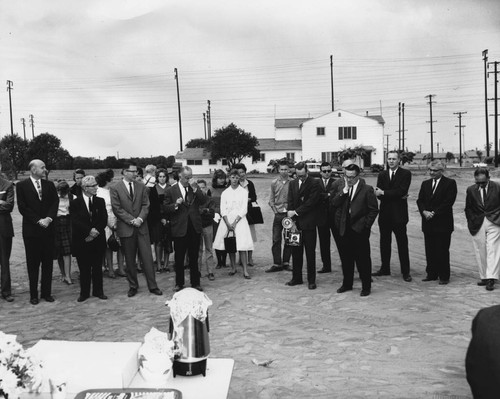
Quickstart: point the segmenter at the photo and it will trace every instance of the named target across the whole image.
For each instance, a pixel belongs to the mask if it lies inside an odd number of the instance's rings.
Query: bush
[[[384,170],[384,166],[380,164],[372,164],[370,168],[371,172],[378,173]]]

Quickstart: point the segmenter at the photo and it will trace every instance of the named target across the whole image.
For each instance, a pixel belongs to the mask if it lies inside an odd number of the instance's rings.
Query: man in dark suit
[[[82,190],[82,196],[77,196],[70,204],[70,213],[72,232],[72,254],[76,257],[80,273],[80,294],[77,301],[82,302],[89,298],[90,294],[90,288],[92,282],[92,295],[101,299],[106,300],[103,289],[102,262],[106,248],[106,242],[104,230],[107,224],[107,213],[104,199],[96,197],[97,188],[97,184],[93,176],[85,176],[82,180],[81,186]]]
[[[12,295],[11,288],[10,263],[10,258],[12,246],[12,238],[14,235],[11,213],[14,206],[14,187],[12,183],[0,176],[0,291],[2,298],[11,303],[14,299]],[[0,173],[1,171],[1,164],[0,166]]]
[[[54,302],[54,298],[51,293],[54,241],[54,226],[53,222],[56,218],[59,200],[54,183],[42,179],[46,176],[46,166],[41,160],[35,159],[29,163],[30,177],[16,184],[16,191],[19,211],[23,217],[22,224],[22,231],[25,248],[27,265],[30,287],[30,303],[34,305],[39,304],[38,293],[38,284],[40,264],[41,264],[41,298],[49,302]]]
[[[149,210],[149,195],[146,187],[143,183],[135,181],[138,169],[134,162],[129,162],[123,172],[123,180],[115,184],[110,187],[110,195],[113,212],[117,218],[117,233],[121,241],[126,263],[126,272],[129,285],[128,297],[132,297],[136,295],[138,290],[137,267],[135,262],[137,251],[142,262],[143,269],[149,291],[156,295],[162,295],[162,291],[158,288],[155,277],[147,218]]]
[[[417,201],[417,205],[422,218],[422,230],[424,234],[426,258],[427,265],[426,270],[427,275],[423,282],[439,280],[439,284],[444,285],[449,283],[450,277],[450,258],[449,249],[451,241],[451,236],[454,229],[453,211],[453,207],[457,194],[457,185],[455,180],[443,176],[444,166],[441,161],[434,160],[429,165],[429,171],[431,178],[422,182]]]
[[[360,168],[355,164],[350,164],[345,169],[344,182],[335,193],[331,201],[334,208],[336,208],[334,224],[334,228],[339,238],[339,251],[341,258],[343,273],[343,284],[336,292],[341,293],[352,290],[354,275],[354,265],[356,264],[362,283],[361,296],[368,296],[371,292],[371,268],[370,239],[371,228],[378,214],[378,203],[373,188],[359,178]]]
[[[82,180],[85,176],[85,171],[82,169],[76,169],[73,174],[73,179],[75,183],[71,188],[70,191],[74,196],[82,196]]]
[[[407,228],[406,226],[409,220],[408,213],[408,205],[407,201],[408,193],[411,182],[411,172],[400,167],[400,159],[399,152],[388,152],[387,161],[389,169],[379,173],[375,190],[375,194],[380,201],[380,211],[378,220],[380,235],[381,269],[371,275],[376,276],[391,275],[390,266],[392,237],[392,233],[394,232],[397,244],[401,270],[404,281],[411,282],[409,252],[408,247]]]
[[[287,216],[294,219],[298,228],[302,233],[302,246],[293,246],[292,251],[293,270],[292,279],[285,285],[292,286],[303,284],[302,267],[303,269],[303,253],[305,248],[307,267],[308,289],[316,289],[316,257],[315,253],[316,243],[316,228],[319,222],[320,215],[320,182],[316,179],[308,176],[307,166],[304,162],[300,162],[295,165],[297,178],[289,183]]]
[[[202,222],[200,212],[200,206],[204,204],[208,199],[198,187],[192,176],[192,171],[190,167],[185,166],[180,169],[178,183],[168,188],[165,194],[164,205],[165,213],[170,216],[171,233],[173,238],[175,254],[175,262],[176,282],[175,291],[179,291],[183,289],[185,284],[184,271],[184,260],[187,251],[189,259],[190,281],[192,287],[202,291],[200,283],[200,274],[198,264],[198,257],[200,245],[200,237],[202,229]]]
[[[500,305],[490,307],[479,310],[472,323],[472,337],[467,352],[465,361],[466,377],[471,389],[474,398],[489,399],[496,399],[499,397],[500,385],[498,377],[500,374],[500,358],[498,354],[500,351]]]
[[[329,273],[332,271],[331,266],[331,253],[330,249],[331,245],[330,229],[333,235],[333,224],[330,222],[331,220],[329,209],[330,209],[330,191],[335,180],[332,177],[332,168],[331,164],[327,162],[323,162],[320,167],[320,173],[321,175],[319,179],[321,191],[320,192],[320,204],[321,216],[320,216],[317,228],[321,258],[323,266],[317,273]]]
[[[466,195],[465,213],[468,224],[468,228],[472,236],[474,249],[479,269],[479,273],[481,280],[477,285],[485,286],[486,290],[491,291],[495,288],[495,281],[499,278],[500,266],[500,184],[490,181],[490,176],[487,168],[477,168],[474,173],[475,180],[475,184],[467,188]]]

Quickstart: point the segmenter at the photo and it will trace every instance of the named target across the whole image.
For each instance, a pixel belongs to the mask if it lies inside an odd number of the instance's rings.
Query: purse
[[[236,253],[237,251],[236,239],[234,230],[229,230],[224,240],[225,251],[228,253]],[[232,233],[232,236],[229,235]]]
[[[117,252],[119,249],[120,248],[120,244],[114,232],[113,232],[109,238],[108,237],[107,244],[108,248],[114,252]]]
[[[262,212],[260,207],[256,202],[254,203],[250,203],[248,209],[247,216],[247,220],[249,225],[256,224],[264,224]]]

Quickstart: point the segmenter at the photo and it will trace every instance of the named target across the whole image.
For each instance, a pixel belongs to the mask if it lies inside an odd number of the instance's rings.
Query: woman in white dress
[[[225,250],[224,239],[229,231],[234,231],[237,249],[239,253],[243,268],[244,278],[250,279],[247,269],[247,251],[251,251],[254,247],[250,229],[246,217],[248,206],[248,192],[239,183],[239,175],[237,169],[232,169],[229,173],[230,186],[222,193],[221,198],[220,210],[223,222],[221,221],[219,225],[213,247],[218,250]],[[236,253],[229,253],[231,268],[230,275],[236,274]]]

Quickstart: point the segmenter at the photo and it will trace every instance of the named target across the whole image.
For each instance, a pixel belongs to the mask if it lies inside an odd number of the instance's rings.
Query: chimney
[[[366,111],[366,115],[367,117],[369,113],[367,112],[369,111]]]

